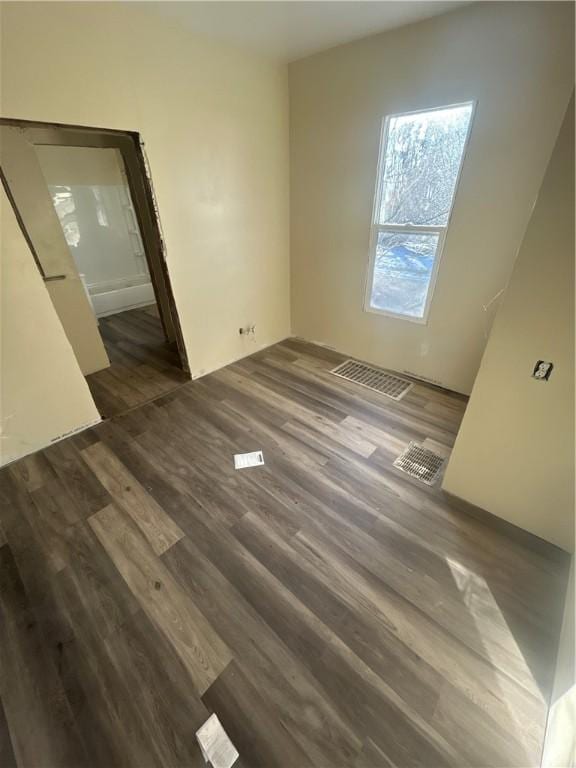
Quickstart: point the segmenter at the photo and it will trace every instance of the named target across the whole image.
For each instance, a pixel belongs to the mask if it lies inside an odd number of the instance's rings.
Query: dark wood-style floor
[[[1,472],[0,591],[0,764],[19,768],[203,766],[194,733],[215,711],[240,753],[243,768],[360,768],[424,766],[537,766],[539,761],[567,564],[557,550],[532,539],[519,540],[461,511],[456,502],[392,469],[392,461],[410,439],[451,447],[465,407],[465,399],[417,384],[399,404],[328,374],[339,355],[292,340],[264,351],[20,461]],[[266,466],[235,472],[233,453],[263,449]]]
[[[86,377],[88,384],[97,407],[103,417],[107,418],[149,401],[174,389],[190,378],[181,368],[176,346],[166,342],[156,304],[144,308],[129,310],[99,319],[99,328],[111,365],[107,368]]]

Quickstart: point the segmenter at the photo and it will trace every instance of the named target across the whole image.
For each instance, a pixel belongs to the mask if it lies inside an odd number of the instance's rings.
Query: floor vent
[[[332,369],[330,373],[385,395],[395,400],[400,400],[409,390],[412,386],[412,382],[364,363],[349,359]]]
[[[445,461],[445,458],[421,446],[414,442],[410,442],[408,446],[404,451],[394,462],[393,466],[412,477],[417,479],[428,485],[434,485],[439,476]]]

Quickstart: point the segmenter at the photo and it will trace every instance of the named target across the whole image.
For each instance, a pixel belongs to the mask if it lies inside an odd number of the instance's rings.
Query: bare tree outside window
[[[429,294],[434,270],[446,232],[471,121],[473,103],[393,116],[387,119],[383,138],[372,241],[370,293],[368,299],[370,309],[416,319],[423,319],[429,302]]]

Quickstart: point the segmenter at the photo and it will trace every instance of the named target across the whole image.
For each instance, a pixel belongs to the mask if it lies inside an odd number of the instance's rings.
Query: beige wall
[[[288,172],[288,100],[286,68],[234,50],[230,45],[210,43],[187,33],[181,24],[156,14],[155,3],[87,3],[2,3],[2,114],[11,117],[139,131],[146,143],[167,246],[168,263],[192,373],[197,376],[289,335]],[[256,323],[256,345],[239,336],[238,328],[248,323]]]
[[[33,260],[3,189],[0,186],[0,348],[2,367],[0,395],[0,465],[31,452],[72,431],[100,420],[99,415],[47,291]]]
[[[555,678],[547,726],[542,763],[543,768],[574,768],[576,764],[576,690],[575,657],[576,644],[575,627],[576,571],[573,557],[572,559],[562,627],[559,644]]]
[[[0,126],[0,163],[26,229],[46,276],[66,275],[65,279],[47,282],[46,286],[83,374],[88,375],[109,366],[109,360],[98,330],[97,324],[77,269],[65,239],[33,145],[28,142],[23,131],[16,127]]]
[[[468,407],[444,479],[444,489],[477,505],[569,551],[574,548],[574,154],[574,104],[572,100],[567,112],[503,302],[498,312]],[[548,382],[535,380],[530,375],[538,359],[554,362],[555,367]]]
[[[294,334],[331,345],[341,351],[399,371],[409,371],[458,391],[470,393],[496,305],[486,313],[483,308],[507,282],[573,86],[573,9],[569,3],[540,2],[482,3],[475,4],[435,18],[327,51],[290,65],[291,132],[292,320]],[[362,311],[381,119],[387,114],[473,100],[478,102],[468,149],[427,326]]]

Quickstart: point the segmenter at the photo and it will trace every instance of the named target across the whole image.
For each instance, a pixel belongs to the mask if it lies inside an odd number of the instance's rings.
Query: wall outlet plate
[[[553,369],[553,363],[541,360],[538,360],[533,370],[532,377],[538,380],[547,381],[550,377],[551,373]]]

